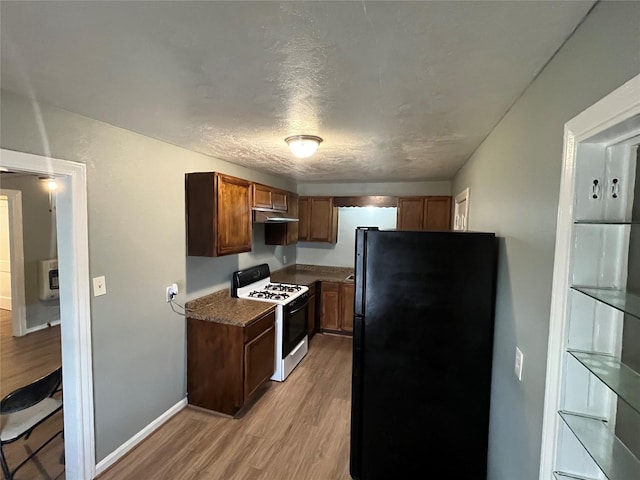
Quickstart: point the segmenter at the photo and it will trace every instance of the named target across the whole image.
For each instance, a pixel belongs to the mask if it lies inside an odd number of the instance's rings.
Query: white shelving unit
[[[640,345],[628,341],[634,329],[640,330],[640,191],[635,195],[636,186],[640,187],[640,166],[638,161],[640,138],[640,75],[566,124],[563,173],[559,203],[549,341],[540,480],[640,480],[640,433],[634,426],[640,426],[640,361]]]

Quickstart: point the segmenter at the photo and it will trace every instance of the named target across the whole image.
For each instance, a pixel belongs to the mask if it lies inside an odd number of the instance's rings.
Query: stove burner
[[[267,290],[285,292],[293,293],[292,292],[300,291],[302,286],[296,285],[274,284],[269,284],[264,288]]]
[[[248,294],[248,297],[253,298],[261,298],[277,300],[284,300],[290,296],[286,293],[282,293],[274,292],[263,290],[256,290],[258,291],[253,291]]]

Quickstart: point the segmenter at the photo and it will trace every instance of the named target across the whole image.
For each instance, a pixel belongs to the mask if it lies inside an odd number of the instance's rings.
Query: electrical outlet
[[[166,288],[166,302],[170,302],[178,293],[178,287],[176,283],[175,283],[167,287]]]
[[[283,264],[286,264],[287,263],[287,259],[286,255],[283,255],[282,260],[283,258]]]
[[[93,278],[93,285],[94,295],[95,297],[103,295],[107,294],[106,293],[106,280],[104,276],[99,276],[101,277],[97,277]]]
[[[519,381],[522,381],[522,377],[523,361],[524,359],[523,354],[520,349],[516,346],[515,363],[515,374]]]

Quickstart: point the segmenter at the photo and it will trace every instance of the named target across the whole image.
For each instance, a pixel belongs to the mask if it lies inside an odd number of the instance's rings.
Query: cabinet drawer
[[[275,320],[275,311],[273,311],[268,314],[254,322],[244,328],[244,337],[245,343],[249,342],[258,336],[265,331],[274,324]]]

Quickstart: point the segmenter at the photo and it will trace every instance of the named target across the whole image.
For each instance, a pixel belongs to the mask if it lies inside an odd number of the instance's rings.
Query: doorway
[[[7,195],[0,195],[0,309],[12,311],[12,307],[11,284],[12,286],[11,275],[11,255],[9,230],[10,226],[9,219],[9,208]]]
[[[3,173],[0,191],[0,308],[11,312],[13,337],[19,337],[38,330],[59,324],[59,306],[57,301],[40,302],[35,296],[37,278],[32,274],[25,278],[25,261],[33,261],[34,255],[39,259],[48,256],[50,251],[55,252],[55,219],[48,218],[48,214],[36,217],[33,208],[26,210],[34,216],[28,219],[27,226],[36,226],[38,232],[30,231],[32,237],[38,237],[39,242],[31,242],[29,253],[25,258],[23,218],[23,192],[27,195],[27,204],[34,206],[40,210],[47,208],[48,201],[42,190],[38,176],[30,173]],[[31,313],[28,315],[26,287],[31,288]],[[45,246],[39,246],[44,238]]]
[[[56,197],[57,210],[56,223],[60,277],[61,342],[63,378],[63,391],[65,406],[64,422],[65,468],[67,478],[87,480],[95,476],[95,448],[93,407],[90,304],[86,178],[86,168],[84,164],[8,150],[0,149],[0,165],[10,170],[53,176],[60,182]]]

